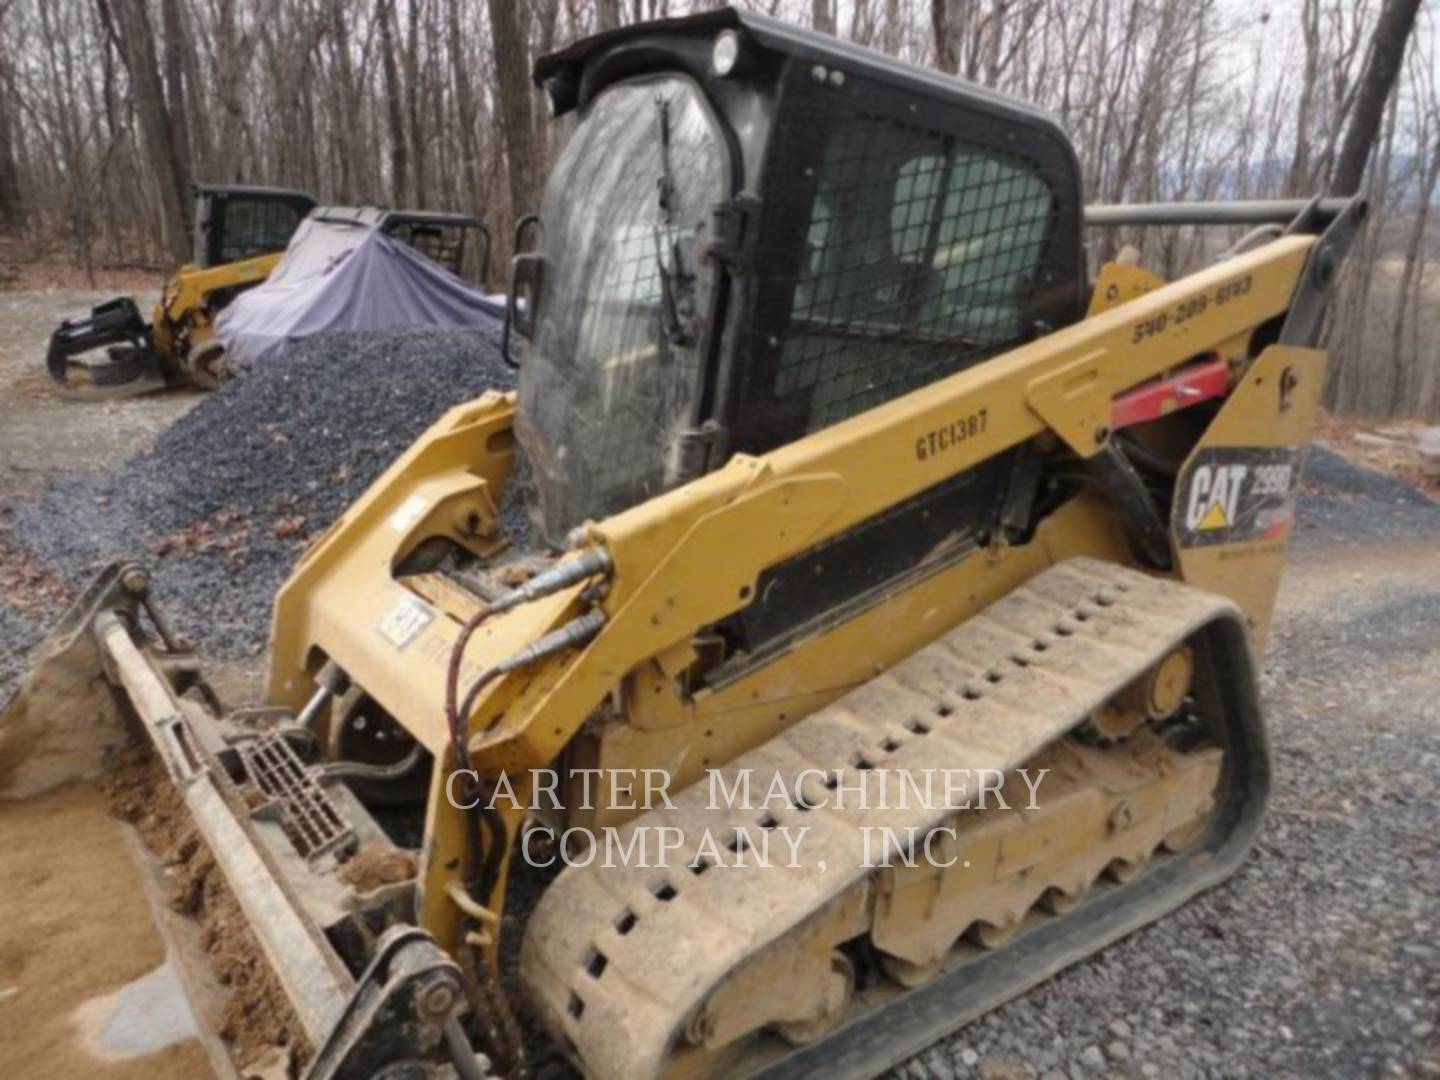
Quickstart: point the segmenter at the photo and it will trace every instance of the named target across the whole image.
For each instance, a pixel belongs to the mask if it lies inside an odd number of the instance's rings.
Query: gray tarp
[[[244,367],[288,342],[328,330],[366,330],[413,326],[461,327],[491,324],[495,316],[495,303],[436,263],[374,229],[346,223],[309,219],[301,225],[269,280],[242,294],[220,314],[215,327],[232,367]]]

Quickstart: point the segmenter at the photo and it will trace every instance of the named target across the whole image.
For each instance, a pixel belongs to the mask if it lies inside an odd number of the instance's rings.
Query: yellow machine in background
[[[48,754],[10,770],[10,790],[92,767],[128,721],[144,730],[250,921],[308,1039],[307,1077],[360,1077],[403,1067],[523,1076],[536,1055],[561,1054],[588,1076],[872,1075],[1226,877],[1245,857],[1269,795],[1268,747],[1256,676],[1291,528],[1300,461],[1324,377],[1325,355],[1311,347],[1339,264],[1366,209],[1358,200],[1084,208],[1075,154],[1055,121],[1024,104],[750,13],[727,10],[600,35],[536,65],[556,112],[580,115],[546,188],[542,250],[517,257],[510,323],[522,370],[516,395],[488,394],[450,410],[308,548],[276,601],[264,708],[224,710],[163,622],[139,566],[112,566],[71,609],[1,724],[49,730]],[[1082,230],[1156,223],[1258,227],[1212,265],[1170,284],[1118,264],[1086,272]],[[344,872],[357,850],[413,854],[415,879],[364,892]],[[516,1009],[544,1034],[521,1038]]]
[[[282,189],[207,185],[196,187],[194,261],[179,268],[165,283],[151,323],[145,323],[133,298],[119,298],[94,308],[89,315],[64,321],[52,336],[46,362],[52,377],[72,394],[88,397],[131,396],[181,384],[212,390],[227,376],[223,345],[214,332],[215,319],[240,294],[263,283],[275,271],[301,222],[310,215],[363,230],[377,230],[404,244],[477,288],[488,271],[490,237],[484,224],[474,216],[448,212],[361,207],[318,207],[308,194]]]
[[[274,269],[296,229],[316,203],[308,194],[286,189],[228,185],[196,185],[194,206],[193,259],[166,280],[151,323],[146,324],[133,298],[121,297],[94,308],[89,315],[64,321],[52,336],[46,360],[51,377],[69,390],[89,396],[130,396],[185,383],[212,390],[219,382],[222,349],[212,333],[213,318],[239,293],[264,281]],[[89,360],[97,351],[104,359]]]

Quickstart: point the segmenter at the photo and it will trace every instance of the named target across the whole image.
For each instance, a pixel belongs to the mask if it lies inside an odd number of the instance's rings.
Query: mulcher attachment
[[[132,298],[122,297],[97,306],[87,315],[64,320],[52,335],[46,359],[47,367],[52,378],[69,391],[89,397],[127,397],[162,389],[167,385],[162,354],[155,346],[150,328]],[[75,358],[102,348],[105,356],[104,362],[89,363]]]

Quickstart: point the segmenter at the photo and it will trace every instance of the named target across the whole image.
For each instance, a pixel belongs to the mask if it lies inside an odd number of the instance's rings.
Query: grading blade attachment
[[[25,798],[61,784],[102,773],[141,730],[173,784],[200,839],[212,855],[313,1050],[303,1074],[308,1080],[359,1080],[381,1074],[486,1077],[489,1063],[470,1048],[461,1021],[470,1007],[459,968],[413,920],[413,890],[407,885],[360,894],[346,889],[340,868],[359,847],[390,843],[348,788],[306,759],[304,734],[282,710],[257,709],[223,715],[191,652],[175,635],[150,599],[148,574],[135,563],[108,566],[72,605],[39,651],[37,664],[0,711],[0,798]]]

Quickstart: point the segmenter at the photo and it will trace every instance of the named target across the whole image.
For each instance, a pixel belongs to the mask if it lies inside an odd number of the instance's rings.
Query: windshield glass
[[[516,431],[532,467],[545,540],[558,546],[569,530],[588,518],[601,519],[665,489],[678,433],[688,428],[698,383],[700,323],[708,309],[712,274],[699,264],[713,207],[729,195],[727,150],[697,89],[686,79],[668,76],[627,82],[608,89],[592,103],[553,168],[543,204],[544,259],[534,343],[524,351]]]

